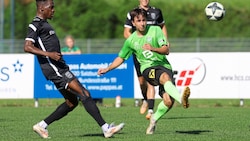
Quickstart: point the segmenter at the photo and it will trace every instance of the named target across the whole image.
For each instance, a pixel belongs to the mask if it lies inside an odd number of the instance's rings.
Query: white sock
[[[102,124],[102,127],[101,127],[104,133],[105,132],[109,129],[108,128],[109,126],[106,122],[103,126]]]
[[[153,109],[149,109],[148,112],[149,113],[153,114]]]
[[[44,127],[42,128],[46,129],[48,125],[43,119],[40,123],[39,121],[39,126]]]

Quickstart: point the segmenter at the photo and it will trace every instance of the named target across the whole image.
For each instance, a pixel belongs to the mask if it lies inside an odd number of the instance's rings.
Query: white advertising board
[[[33,98],[34,75],[34,57],[33,55],[23,54],[0,54],[0,99],[4,99],[27,98]]]
[[[174,76],[177,87],[181,92],[185,85],[186,86],[189,85],[191,89],[191,98],[223,98],[227,99],[234,98],[250,98],[250,53],[235,52],[229,53],[218,53],[213,52],[209,53],[172,53],[167,57],[175,71],[179,72]],[[141,98],[140,90],[138,84],[135,88],[135,98]],[[156,97],[159,98],[158,93],[156,87]]]

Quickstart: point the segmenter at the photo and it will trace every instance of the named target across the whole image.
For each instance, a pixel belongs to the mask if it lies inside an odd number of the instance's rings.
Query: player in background
[[[131,34],[128,39],[126,39],[118,55],[110,65],[106,68],[100,68],[98,71],[98,75],[102,75],[118,67],[133,54],[135,54],[137,59],[141,65],[140,70],[143,76],[147,82],[154,86],[158,85],[164,89],[159,93],[162,98],[162,100],[159,104],[155,113],[151,116],[149,125],[146,131],[146,134],[153,134],[155,130],[156,122],[163,116],[171,109],[173,105],[175,100],[183,105],[184,108],[188,108],[189,104],[188,99],[190,95],[190,91],[189,86],[185,88],[182,95],[179,92],[174,83],[173,73],[171,65],[165,56],[169,54],[169,48],[168,43],[164,34],[159,26],[150,26],[146,24],[147,19],[146,16],[147,12],[141,8],[137,8],[130,12],[132,21],[132,24],[136,27],[136,31]]]
[[[155,98],[155,91],[154,86],[153,86],[146,82],[142,75],[140,71],[140,65],[137,59],[136,59],[135,55],[133,55],[133,59],[139,82],[141,90],[143,97],[142,106],[141,104],[140,113],[143,114],[144,114],[148,108],[148,112],[146,115],[146,119],[150,119],[150,118],[153,113]],[[170,45],[168,40],[167,29],[161,10],[157,8],[149,6],[150,0],[139,0],[139,6],[135,8],[141,8],[147,11],[147,24],[149,25],[153,25],[160,26],[167,40],[168,44],[168,46]],[[131,14],[131,10],[127,15],[127,17],[124,26],[124,37],[127,38],[136,30],[132,23]]]
[[[68,54],[80,54],[82,53],[80,48],[79,47],[75,45],[75,38],[74,40],[73,36],[69,35],[67,35],[64,40],[65,42],[65,46],[61,48],[61,52],[63,55]]]
[[[108,138],[112,136],[123,128],[124,122],[116,126],[113,124],[108,124],[103,118],[98,108],[92,98],[88,90],[84,88],[78,80],[70,70],[68,66],[62,56],[61,51],[59,40],[54,30],[48,22],[47,20],[53,18],[55,10],[54,9],[54,4],[53,0],[36,0],[36,4],[37,8],[36,15],[32,22],[28,25],[28,31],[27,35],[25,39],[24,47],[24,51],[32,54],[36,55],[43,73],[46,78],[54,83],[56,87],[63,96],[65,98],[65,102],[58,106],[56,110],[43,120],[39,122],[33,126],[33,130],[43,138],[49,138],[48,131],[47,129],[49,125],[58,120],[64,117],[70,112],[78,105],[78,101],[82,102],[82,103],[86,110],[98,124],[101,128],[105,137]],[[71,122],[80,122],[75,120]]]

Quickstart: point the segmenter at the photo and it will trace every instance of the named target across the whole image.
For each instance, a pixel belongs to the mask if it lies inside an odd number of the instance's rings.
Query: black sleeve
[[[126,19],[124,26],[125,27],[132,28],[133,24],[132,26],[132,20],[130,15],[130,11],[129,13],[128,11]]]

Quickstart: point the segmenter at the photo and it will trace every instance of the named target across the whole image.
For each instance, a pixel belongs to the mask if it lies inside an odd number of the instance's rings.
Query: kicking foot
[[[37,133],[40,137],[45,138],[49,138],[48,134],[48,130],[43,128],[44,127],[39,126],[39,124],[35,124],[33,127],[33,131]]]
[[[122,130],[125,124],[123,123],[118,124],[120,125],[114,125],[114,123],[111,123],[109,128],[106,132],[102,132],[104,133],[104,137],[107,138],[108,138],[112,137],[115,133],[117,133]]]
[[[182,95],[182,104],[184,108],[188,108],[189,106],[189,101],[188,101],[191,91],[190,93],[190,88],[189,87],[185,87]]]

